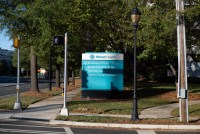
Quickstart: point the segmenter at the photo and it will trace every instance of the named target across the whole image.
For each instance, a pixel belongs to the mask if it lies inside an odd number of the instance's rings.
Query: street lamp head
[[[140,12],[137,7],[136,7],[132,10],[131,15],[132,22],[134,26],[138,26],[138,21],[139,23],[141,13]]]

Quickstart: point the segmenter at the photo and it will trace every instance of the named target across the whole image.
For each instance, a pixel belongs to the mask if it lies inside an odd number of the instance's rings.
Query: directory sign
[[[122,91],[123,89],[123,62],[124,64],[123,58],[124,60],[123,54],[119,53],[108,53],[104,52],[106,53],[86,53],[82,54],[82,90],[86,90],[93,91],[91,90],[98,91],[111,91],[115,90],[118,91]]]

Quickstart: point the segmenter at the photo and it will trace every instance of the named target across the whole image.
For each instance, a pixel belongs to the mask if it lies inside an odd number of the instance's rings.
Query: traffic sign
[[[64,45],[64,36],[54,36],[53,39],[53,45]]]

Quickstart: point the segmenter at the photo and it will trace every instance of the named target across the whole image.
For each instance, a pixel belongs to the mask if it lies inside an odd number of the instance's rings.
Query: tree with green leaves
[[[31,45],[31,90],[35,91],[39,91],[38,86],[37,80],[36,63],[36,56],[34,52],[34,45],[35,45],[33,41],[34,40],[36,39],[35,36],[37,32],[37,28],[32,25],[32,21],[29,18],[31,17],[26,15],[28,8],[32,3],[34,1],[30,0],[26,1],[21,0],[17,0],[13,1],[14,0],[8,0],[10,1],[2,2],[0,4],[1,11],[0,14],[0,20],[1,18],[0,25],[1,29],[6,29],[11,38],[13,38],[13,39],[19,36],[26,36],[26,40],[24,39],[25,40],[27,45]]]
[[[175,3],[174,1],[156,0],[129,0],[125,1],[121,0],[93,0],[95,1],[87,0],[71,0],[67,1],[63,0],[51,1],[47,0],[23,1],[18,0],[14,3],[18,2],[17,10],[20,15],[15,23],[11,25],[10,20],[15,20],[13,16],[11,17],[4,15],[4,23],[11,33],[27,33],[27,38],[26,40],[28,45],[34,47],[34,54],[38,56],[39,62],[47,67],[50,48],[52,48],[53,62],[57,69],[63,67],[64,47],[60,46],[52,46],[52,37],[55,35],[62,35],[66,32],[68,33],[69,55],[68,53],[69,67],[72,71],[80,67],[81,63],[81,53],[88,51],[96,51],[94,52],[108,51],[121,52],[126,54],[127,60],[125,64],[130,68],[133,57],[133,30],[130,17],[130,12],[136,5],[142,14],[138,29],[138,40],[137,47],[138,67],[139,65],[138,73],[145,77],[155,79],[164,75],[163,70],[165,70],[168,63],[176,63],[177,52],[176,33],[176,16]],[[189,49],[191,45],[199,45],[199,32],[195,29],[199,27],[199,1],[195,4],[190,1],[188,1],[185,12],[187,34],[187,46]],[[13,32],[15,31],[14,27],[10,27],[15,24],[16,28],[21,31]]]

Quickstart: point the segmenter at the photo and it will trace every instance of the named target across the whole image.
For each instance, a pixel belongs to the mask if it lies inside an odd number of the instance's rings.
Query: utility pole
[[[185,30],[184,13],[184,1],[182,0],[176,0],[177,21],[177,33],[178,51],[178,95],[177,95],[179,99],[179,103],[180,119],[181,122],[187,123],[189,119],[188,118],[188,95],[187,88],[188,90],[187,81],[187,72],[186,55],[186,43]]]

